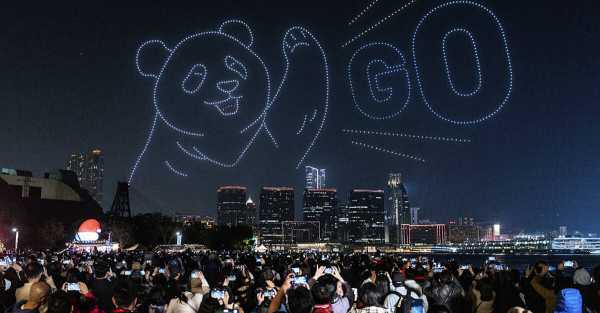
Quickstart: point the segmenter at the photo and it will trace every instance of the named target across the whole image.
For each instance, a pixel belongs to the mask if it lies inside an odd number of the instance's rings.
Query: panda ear
[[[222,23],[219,28],[218,31],[233,37],[241,42],[245,46],[250,48],[253,44],[254,39],[252,31],[249,25],[244,22],[240,20],[232,19],[233,20],[228,20]]]
[[[161,40],[149,40],[141,44],[137,50],[135,62],[139,74],[144,77],[151,77],[156,79],[161,68],[164,62],[171,51]]]

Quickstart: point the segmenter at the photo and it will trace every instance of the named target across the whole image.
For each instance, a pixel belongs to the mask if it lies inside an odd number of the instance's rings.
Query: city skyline
[[[1,60],[4,102],[1,168],[31,170],[39,175],[65,166],[65,158],[75,152],[101,148],[105,160],[103,209],[109,210],[118,181],[126,181],[152,124],[152,84],[137,73],[135,55],[140,43],[160,38],[169,48],[195,32],[214,28],[230,18],[239,18],[252,27],[254,51],[267,63],[275,89],[282,76],[284,60],[280,52],[285,32],[295,25],[305,26],[319,41],[329,60],[330,98],[326,122],[300,169],[295,169],[306,143],[294,151],[282,134],[288,115],[303,117],[292,109],[271,122],[274,139],[284,148],[277,150],[269,137],[258,137],[236,168],[222,168],[198,162],[189,166],[189,177],[174,176],[163,164],[178,149],[173,138],[161,132],[131,186],[131,206],[134,214],[155,210],[170,214],[178,212],[216,215],[215,187],[229,185],[247,186],[247,194],[258,201],[261,186],[288,186],[296,189],[295,206],[298,217],[307,164],[327,170],[326,187],[336,188],[341,202],[352,189],[385,189],[388,173],[403,173],[411,205],[422,208],[418,215],[441,222],[455,216],[471,216],[521,228],[550,229],[562,224],[586,232],[597,232],[600,227],[597,163],[599,126],[597,122],[599,89],[596,82],[600,67],[596,61],[600,46],[594,40],[600,33],[594,26],[600,4],[590,1],[571,3],[537,0],[523,3],[500,1],[482,3],[501,21],[511,53],[512,93],[500,110],[494,112],[497,102],[483,103],[494,115],[473,125],[457,125],[440,117],[456,121],[466,112],[478,117],[472,106],[450,117],[438,95],[468,94],[469,88],[483,88],[499,86],[486,95],[501,100],[507,89],[507,81],[491,76],[505,72],[492,70],[489,59],[503,59],[503,49],[496,49],[498,28],[493,24],[470,29],[478,45],[474,53],[468,34],[460,30],[426,28],[430,18],[441,17],[450,20],[452,15],[427,15],[436,5],[418,2],[372,29],[368,28],[399,8],[393,3],[379,3],[349,27],[347,22],[365,7],[363,1],[276,3],[259,11],[253,4],[228,2],[219,7],[202,4],[168,9],[155,7],[111,9],[101,8],[94,12],[31,8],[27,16],[10,7],[2,25],[13,31],[2,34],[5,45]],[[399,102],[395,112],[378,112],[353,98],[368,95],[367,81],[347,80],[350,59],[356,54],[355,66],[360,66],[361,47],[372,42],[385,42],[396,47],[405,59],[408,68],[396,82],[379,81],[399,94],[407,72],[412,86],[410,99]],[[278,103],[295,104],[322,101],[322,92],[310,92],[292,84],[312,75],[320,80],[322,68],[310,69],[311,62],[292,63],[291,75]],[[450,84],[445,74],[433,85],[434,64],[440,74],[452,70]],[[375,89],[374,99],[384,101],[387,95],[386,88]],[[455,56],[463,39],[466,47],[464,60]],[[427,38],[440,47],[428,50],[422,38]],[[472,58],[473,53],[479,56],[481,76]],[[180,16],[174,20],[166,20],[164,16]],[[246,63],[249,74],[254,69]],[[561,21],[548,25],[547,20]]]

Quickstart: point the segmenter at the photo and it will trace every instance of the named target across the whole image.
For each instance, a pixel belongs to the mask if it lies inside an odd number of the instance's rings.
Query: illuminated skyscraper
[[[239,186],[223,186],[217,189],[217,224],[220,226],[235,226],[247,223],[245,216],[246,214],[246,188]]]
[[[256,205],[250,197],[247,198],[246,204],[245,223],[250,226],[255,227],[256,225],[257,212],[256,211]]]
[[[357,189],[353,189],[350,194],[349,202],[347,207],[347,211],[349,222],[348,229],[349,227],[348,240],[354,243],[385,243],[385,227],[384,190]]]
[[[73,171],[77,176],[80,186],[88,191],[91,196],[100,204],[102,204],[103,196],[103,188],[104,168],[103,155],[101,149],[93,149],[86,154],[84,153],[75,153],[70,156],[67,162],[67,170]]]
[[[283,243],[283,236],[282,221],[294,221],[294,189],[287,187],[263,187],[260,192],[259,213],[259,226],[261,239],[263,243]]]
[[[402,181],[401,173],[390,173],[387,181],[388,189],[386,212],[386,223],[388,230],[388,240],[392,243],[400,243],[402,240],[401,236],[400,225],[405,224],[412,224],[410,205],[408,199],[407,191]]]
[[[305,188],[310,189],[320,189],[326,187],[326,170],[317,168],[312,166],[305,166],[306,175],[306,179]]]
[[[335,211],[337,203],[336,189],[310,189],[306,188],[304,192],[303,203],[303,215],[304,221],[318,221],[320,224],[320,236],[321,240],[330,241],[334,239],[335,235]]]
[[[420,209],[419,207],[411,207],[410,210],[411,213],[410,216],[411,221],[410,224],[419,224],[419,218],[418,213]]]

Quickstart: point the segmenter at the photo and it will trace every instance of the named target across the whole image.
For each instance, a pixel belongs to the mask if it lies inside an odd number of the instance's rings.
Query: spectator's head
[[[334,300],[336,291],[336,285],[331,282],[332,281],[326,280],[320,280],[314,284],[311,288],[312,297],[313,297],[315,304],[330,304]]]
[[[204,296],[202,300],[201,304],[198,310],[198,313],[213,313],[218,311],[222,306],[221,302],[217,299],[208,296]]]
[[[378,291],[381,295],[383,297],[389,293],[390,289],[390,284],[389,279],[387,273],[381,272],[376,277],[375,284],[377,287]],[[383,299],[381,299],[381,302],[383,302]]]
[[[404,285],[404,281],[406,280],[406,277],[404,273],[396,271],[397,272],[393,272],[391,276],[392,283],[394,287],[399,287],[403,285]]]
[[[43,304],[47,302],[50,291],[50,286],[44,282],[39,281],[34,283],[31,287],[29,296],[28,303],[36,307],[38,307]]]
[[[591,276],[585,268],[581,267],[574,272],[573,279],[573,283],[576,285],[584,286],[588,286],[592,284]]]
[[[305,286],[301,286],[296,288],[290,289],[287,292],[287,311],[290,313],[312,313],[315,302],[311,296],[311,292]]]
[[[160,308],[163,308],[167,303],[166,296],[166,292],[163,288],[157,287],[153,287],[150,291],[147,298],[150,309],[154,311],[155,312],[161,311]]]
[[[548,270],[548,263],[544,261],[537,261],[534,267],[534,271],[537,276],[544,276],[547,274]]]
[[[116,283],[114,287],[112,300],[115,307],[122,310],[130,311],[134,311],[137,304],[137,299],[135,289],[131,281],[125,280],[121,280]]]
[[[62,290],[58,290],[52,294],[48,297],[47,306],[47,313],[68,313],[72,312],[72,306],[68,294]]]
[[[450,284],[452,280],[452,276],[450,272],[447,270],[443,270],[440,274],[439,272],[437,279],[440,284]]]
[[[360,308],[368,307],[372,306],[381,307],[382,305],[381,299],[383,295],[379,291],[376,285],[372,283],[364,283],[358,291],[358,301],[357,306]]]
[[[36,262],[30,262],[32,263],[27,264],[23,270],[26,278],[30,283],[34,283],[39,281],[44,271],[43,267],[40,263]]]
[[[109,267],[108,263],[104,260],[102,259],[98,259],[94,264],[94,273],[97,279],[104,279],[109,271]]]
[[[477,282],[476,289],[480,291],[481,297],[481,301],[492,301],[494,298],[494,291],[491,279],[487,277],[481,279]]]

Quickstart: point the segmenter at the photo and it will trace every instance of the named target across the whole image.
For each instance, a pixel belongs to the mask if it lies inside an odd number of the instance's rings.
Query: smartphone
[[[159,273],[164,274],[165,273],[165,269],[163,268],[159,268]]]
[[[488,259],[488,261],[495,261],[496,259],[496,257],[494,256],[489,256]]]
[[[131,275],[131,271],[130,270],[126,270],[121,273],[125,276],[129,276]]]
[[[68,283],[67,286],[67,291],[80,291],[80,288],[78,283]]]
[[[469,269],[469,265],[461,265],[460,268],[462,270],[468,270]]]
[[[444,268],[442,267],[434,267],[433,270],[434,273],[439,273],[443,272]]]
[[[306,276],[298,276],[293,279],[293,284],[297,286],[298,285],[306,285],[307,283],[307,281]]]
[[[554,266],[549,266],[548,270],[551,272],[555,272],[556,271],[556,267]]]
[[[502,264],[495,264],[495,269],[499,271],[501,271],[505,269],[505,266]]]
[[[43,259],[37,259],[38,263],[42,264],[40,265],[45,265],[45,260]]]
[[[0,266],[9,266],[9,264],[5,259],[1,259],[3,260],[0,260]]]
[[[327,267],[324,269],[324,273],[327,274],[333,274],[334,271],[333,268],[329,267]]]
[[[230,275],[227,277],[230,282],[236,281],[236,279],[237,279],[235,275]]]
[[[568,261],[564,261],[563,265],[565,266],[563,267],[567,267],[572,268],[574,266],[574,262],[570,260]]]
[[[191,278],[194,279],[200,278],[199,277],[199,276],[197,272],[192,272],[191,274]]]
[[[356,288],[352,288],[352,289],[354,296],[354,302],[356,302],[358,298],[358,289]]]
[[[226,313],[239,313],[239,310],[237,309],[223,309],[223,312]]]
[[[213,289],[210,294],[212,299],[223,299],[224,297],[224,290]]]
[[[62,263],[66,265],[69,264],[70,264],[71,261],[69,260],[63,260],[63,262]]]
[[[145,276],[145,271],[143,270],[141,270],[140,273],[142,276]]]
[[[263,297],[268,298],[273,298],[275,295],[275,291],[273,290],[266,290],[262,292]]]
[[[300,275],[301,273],[300,268],[298,267],[293,267],[291,268],[293,273],[296,275]]]

